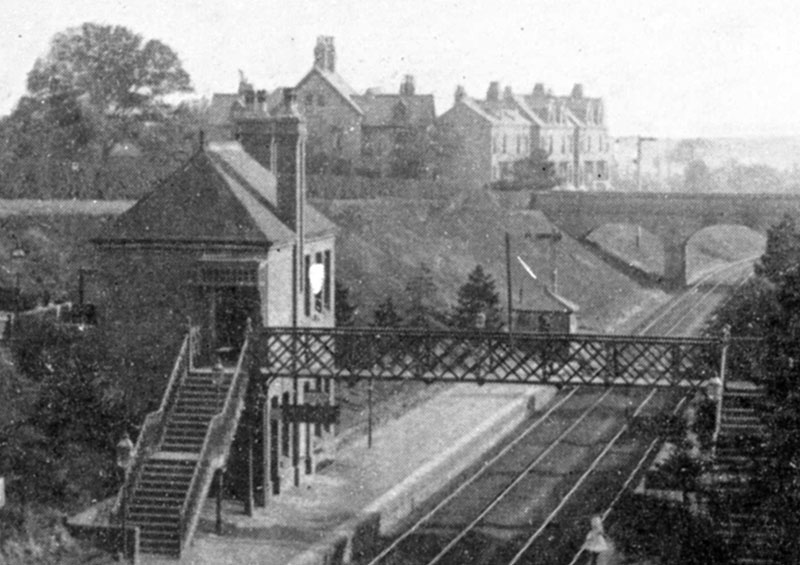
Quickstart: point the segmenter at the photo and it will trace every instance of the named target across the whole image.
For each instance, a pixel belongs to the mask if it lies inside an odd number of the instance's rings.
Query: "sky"
[[[574,83],[583,83],[585,94],[604,98],[609,131],[613,136],[642,135],[665,137],[722,137],[800,134],[800,13],[795,0],[604,0],[283,0],[0,0],[0,116],[9,113],[25,90],[25,77],[37,58],[46,54],[53,34],[86,21],[123,25],[147,38],[160,39],[178,53],[193,82],[197,97],[237,90],[239,68],[258,89],[295,85],[310,68],[317,35],[335,36],[338,72],[359,92],[374,85],[395,93],[404,74],[414,74],[418,92],[435,94],[437,114],[451,107],[455,87],[461,83],[472,97],[484,98],[489,81],[496,80],[518,92],[529,92],[538,81],[560,94],[568,94]]]

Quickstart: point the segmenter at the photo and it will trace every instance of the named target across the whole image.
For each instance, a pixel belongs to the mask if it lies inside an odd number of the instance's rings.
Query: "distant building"
[[[418,135],[434,125],[435,117],[434,100],[432,94],[417,94],[413,76],[406,74],[397,94],[386,94],[370,88],[361,96],[336,72],[336,53],[333,37],[319,37],[314,50],[314,65],[296,86],[300,109],[307,120],[309,133],[309,159],[316,166],[327,160],[333,169],[355,168],[371,174],[385,175],[390,173],[393,151],[407,143],[412,143]]]
[[[534,148],[540,148],[555,167],[555,172],[565,185],[593,188],[596,182],[607,182],[611,148],[606,129],[602,99],[584,97],[582,85],[575,85],[570,96],[557,96],[546,90],[543,84],[537,83],[530,94],[515,94],[510,87],[506,87],[501,98],[499,82],[491,82],[484,101],[467,98],[459,86],[453,107],[439,118],[439,123],[453,131],[460,138],[463,156],[450,162],[448,176],[475,186],[482,186],[495,181],[511,178],[513,162],[528,157]],[[494,144],[494,134],[486,136],[485,126],[490,123],[492,131],[501,136],[520,135],[515,131],[519,123],[524,123],[527,128],[526,136],[530,141],[528,148],[521,152],[516,152],[516,146],[502,148]],[[524,148],[524,137],[519,144]]]
[[[512,179],[514,163],[529,156],[532,148],[531,135],[531,122],[517,109],[500,98],[499,83],[491,83],[485,100],[477,100],[469,97],[462,86],[456,88],[453,107],[437,119],[437,126],[458,140],[459,150],[448,162],[443,175],[450,180],[468,187],[481,187],[496,181]]]

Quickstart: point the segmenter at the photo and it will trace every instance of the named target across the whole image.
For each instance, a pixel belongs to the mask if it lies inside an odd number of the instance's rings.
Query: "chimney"
[[[454,96],[454,103],[457,103],[456,104],[460,102],[466,97],[466,93],[465,89],[462,85],[458,85],[456,88]]]
[[[256,92],[256,98],[257,110],[263,113],[267,113],[268,108],[267,107],[267,91],[262,89]]]
[[[504,92],[504,100],[508,101],[513,100],[513,91],[511,86],[510,85],[505,87]]]
[[[545,95],[545,91],[543,83],[536,83],[533,90],[533,96],[536,97],[544,97]]]
[[[490,102],[495,102],[499,101],[500,90],[500,86],[498,81],[491,81],[489,87],[487,91],[486,100]]]
[[[413,75],[408,74],[405,75],[402,83],[401,84],[399,93],[404,96],[413,96],[415,93],[415,81]]]
[[[583,98],[583,88],[582,84],[578,83],[576,83],[573,88],[572,90],[571,97],[575,99],[579,99]]]
[[[334,37],[330,36],[318,36],[316,45],[314,51],[314,66],[324,71],[335,72],[335,58],[336,60],[334,41]]]
[[[298,234],[302,231],[305,196],[305,149],[307,132],[305,122],[297,108],[296,95],[292,88],[284,88],[283,93],[283,100],[272,121],[271,153],[273,166],[271,168],[277,179],[277,213],[282,222]]]

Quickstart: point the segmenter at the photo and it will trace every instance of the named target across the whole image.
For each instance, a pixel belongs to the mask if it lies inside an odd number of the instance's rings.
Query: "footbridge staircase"
[[[254,369],[251,340],[249,332],[235,366],[195,367],[197,331],[190,331],[183,343],[158,410],[147,416],[137,442],[132,462],[118,500],[117,515],[130,526],[138,526],[140,530],[140,552],[178,557],[191,540],[198,523],[201,511],[215,473],[225,465],[245,403],[251,374]]]

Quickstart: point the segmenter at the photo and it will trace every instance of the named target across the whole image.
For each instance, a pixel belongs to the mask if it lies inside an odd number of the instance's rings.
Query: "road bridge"
[[[800,213],[800,196],[784,194],[737,194],[721,193],[707,194],[673,193],[550,191],[536,193],[531,197],[530,207],[544,212],[551,221],[572,237],[581,240],[601,226],[612,223],[637,225],[659,237],[663,242],[665,254],[664,280],[667,285],[674,288],[686,286],[686,244],[693,234],[704,228],[719,225],[741,225],[762,233],[781,219],[785,213]]]

